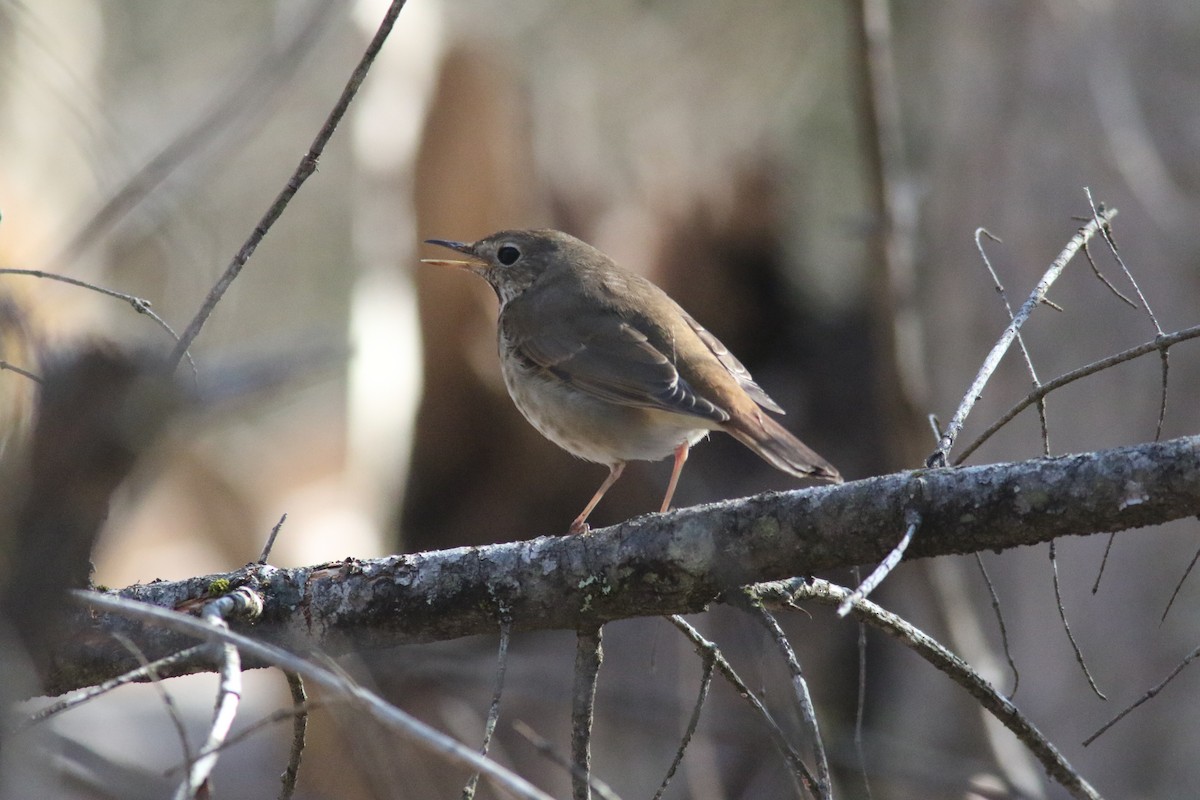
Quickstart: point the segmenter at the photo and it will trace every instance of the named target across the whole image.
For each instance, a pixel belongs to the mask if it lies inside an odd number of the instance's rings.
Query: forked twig
[[[982,260],[993,282],[994,287],[1001,299],[1011,322],[1016,320],[1005,289],[989,258],[981,240],[982,235],[998,243],[999,239],[982,227],[975,231],[975,244]],[[1043,455],[1050,455],[1049,437],[1047,416],[1044,395],[1037,403],[1043,446]],[[1035,390],[1041,385],[1030,354],[1023,337],[1018,330],[1016,340],[1032,379]],[[1050,304],[1046,298],[1042,298],[1045,303]]]
[[[743,590],[743,597],[747,600],[750,608],[775,642],[787,665],[791,676],[793,690],[801,718],[809,728],[813,738],[813,753],[816,763],[817,797],[826,800],[833,798],[828,761],[812,699],[798,659],[782,627],[753,591],[753,586]]]
[[[1053,282],[1057,279],[1076,252],[1117,215],[1117,209],[1105,209],[1097,212],[1096,216],[1075,234],[1051,265],[987,356],[953,416],[940,437],[937,449],[926,461],[930,467],[946,467],[949,454],[970,412],[982,393],[983,389],[1011,344],[1018,331],[1035,308],[1041,303]]]
[[[993,423],[978,437],[963,449],[962,453],[953,463],[959,464],[1000,429],[1020,413],[1041,398],[1063,386],[1116,365],[1152,352],[1161,351],[1183,341],[1200,337],[1200,324],[1155,339],[1074,370],[1045,383],[1018,402]]]
[[[176,343],[180,343],[180,336],[166,321],[153,310],[149,301],[141,297],[107,288],[90,282],[60,274],[38,270],[11,268],[0,268],[0,274],[25,276],[57,281],[85,289],[126,302],[138,313],[147,316],[171,336]],[[190,353],[185,350],[184,354],[187,358],[194,374],[197,368]],[[20,370],[15,370],[28,377],[39,380],[33,376]]]
[[[776,746],[787,762],[797,790],[816,794],[817,781],[794,748],[786,735],[757,695],[741,678],[716,645],[704,637],[680,615],[672,615],[666,618],[691,641],[702,658],[711,658],[717,669],[735,689],[740,697],[746,700],[766,723],[768,732]]]

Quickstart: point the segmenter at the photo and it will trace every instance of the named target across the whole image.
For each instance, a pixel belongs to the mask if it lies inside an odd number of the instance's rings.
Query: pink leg
[[[589,529],[586,519],[607,491],[620,477],[626,465],[623,461],[609,466],[610,473],[586,506],[570,526],[569,533],[575,534],[586,533]]]
[[[690,447],[689,443],[685,440],[674,450],[674,464],[673,469],[662,505],[659,513],[664,513],[669,509],[683,466],[687,459]]]

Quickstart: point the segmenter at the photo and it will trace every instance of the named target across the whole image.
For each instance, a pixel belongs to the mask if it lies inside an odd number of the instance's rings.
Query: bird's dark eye
[[[504,245],[498,249],[496,257],[502,265],[509,266],[515,263],[521,256],[521,252],[517,247],[510,245]]]

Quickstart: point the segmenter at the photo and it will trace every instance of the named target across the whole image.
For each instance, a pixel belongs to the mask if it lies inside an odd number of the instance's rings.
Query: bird
[[[453,250],[466,259],[422,259],[422,263],[465,270],[486,279],[500,301],[497,335],[501,371],[509,395],[521,413],[542,435],[576,457],[607,466],[610,473],[568,529],[573,534],[588,533],[588,517],[631,460],[658,461],[673,455],[674,465],[659,513],[668,511],[691,446],[715,430],[731,435],[775,468],[794,476],[842,483],[839,471],[764,412],[784,413],[731,352],[659,287],[578,238],[555,229],[503,230],[472,243],[430,238],[425,243]]]

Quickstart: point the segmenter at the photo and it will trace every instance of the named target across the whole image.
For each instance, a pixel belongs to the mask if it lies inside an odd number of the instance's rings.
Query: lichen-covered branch
[[[879,561],[903,533],[909,508],[920,512],[922,525],[906,556],[910,558],[1006,549],[1061,537],[1138,528],[1200,513],[1200,436],[1089,453],[977,467],[900,473],[834,486],[772,494],[643,517],[586,535],[545,537],[511,543],[343,562],[286,570],[254,565],[230,574],[134,586],[120,591],[123,596],[173,608],[197,607],[215,579],[227,578],[232,586],[251,583],[267,600],[261,621],[234,629],[299,652],[319,650],[329,654],[495,632],[503,609],[515,630],[578,629],[621,618],[701,611],[727,590],[747,584]],[[75,615],[43,678],[47,692],[54,694],[98,682],[132,668],[128,654],[112,637],[114,630],[128,635],[152,660],[192,642],[115,617]],[[203,663],[176,665],[178,673],[207,669]]]

